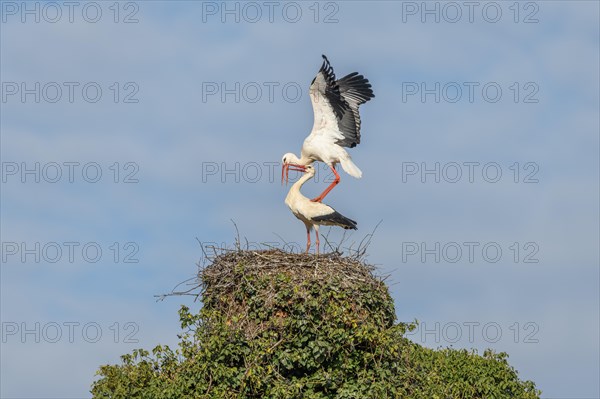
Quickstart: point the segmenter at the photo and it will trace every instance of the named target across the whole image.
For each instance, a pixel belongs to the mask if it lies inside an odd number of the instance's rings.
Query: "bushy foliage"
[[[177,351],[159,345],[150,352],[141,349],[122,357],[122,365],[103,365],[97,373],[102,377],[92,385],[93,398],[138,399],[209,398],[353,399],[364,398],[467,399],[540,398],[533,382],[519,380],[516,372],[507,362],[507,354],[487,351],[481,356],[474,352],[450,349],[432,350],[409,341],[404,335],[412,326],[396,322],[393,302],[385,285],[371,274],[372,269],[355,259],[330,256],[293,255],[277,251],[252,252],[237,251],[219,257],[200,274],[203,308],[195,315],[184,305],[179,312],[183,332]]]

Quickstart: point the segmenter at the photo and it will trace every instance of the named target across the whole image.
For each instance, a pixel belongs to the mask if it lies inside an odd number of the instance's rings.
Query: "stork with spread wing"
[[[282,159],[282,180],[287,179],[289,164],[305,166],[317,161],[325,162],[331,169],[335,177],[334,181],[317,197],[311,201],[320,202],[340,182],[340,177],[334,166],[340,163],[344,171],[355,178],[360,178],[362,174],[361,170],[354,164],[349,154],[343,147],[352,148],[359,144],[361,137],[360,132],[361,122],[359,112],[359,106],[374,97],[369,81],[356,71],[336,81],[335,74],[326,56],[323,55],[324,62],[310,86],[310,94],[314,115],[314,123],[311,133],[304,141],[299,159],[294,153],[286,153]]]

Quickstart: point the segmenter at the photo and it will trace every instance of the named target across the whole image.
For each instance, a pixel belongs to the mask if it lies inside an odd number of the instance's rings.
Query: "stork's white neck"
[[[309,180],[313,177],[314,177],[314,174],[306,173],[304,173],[298,181],[294,183],[290,189],[290,192],[299,193],[302,186]]]
[[[298,181],[293,184],[288,193],[286,197],[285,202],[290,208],[293,212],[298,206],[298,204],[309,200],[303,196],[300,190],[304,183],[305,183],[314,176],[314,174],[304,173]]]

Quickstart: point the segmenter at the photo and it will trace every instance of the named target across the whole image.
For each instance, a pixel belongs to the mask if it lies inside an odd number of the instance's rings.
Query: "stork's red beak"
[[[305,172],[306,170],[305,166],[296,164],[289,163],[282,165],[282,185],[283,183],[285,178],[286,185],[288,183],[289,177],[289,170],[301,172]]]
[[[281,184],[283,185],[285,179],[288,166],[289,165],[284,163],[282,166]]]

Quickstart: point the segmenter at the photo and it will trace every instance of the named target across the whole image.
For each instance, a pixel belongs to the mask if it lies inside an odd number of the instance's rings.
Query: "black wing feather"
[[[337,82],[340,92],[345,98],[350,99],[356,102],[356,104],[360,105],[375,97],[371,88],[371,84],[363,75],[359,75],[358,72],[354,72],[338,80]]]
[[[361,122],[359,112],[359,106],[364,103],[375,97],[372,90],[370,82],[356,71],[340,79],[336,82],[339,88],[341,95],[349,106],[349,108],[342,118],[338,120],[338,125],[345,138],[337,143],[343,146],[352,148],[360,143],[360,132]]]
[[[357,222],[342,215],[338,212],[334,210],[334,212],[329,214],[315,217],[312,218],[313,221],[318,222],[323,222],[329,224],[336,225],[344,228],[345,229],[350,229],[357,230]]]
[[[325,55],[322,55],[324,60],[319,72],[323,74],[326,82],[325,92],[325,96],[332,107],[337,119],[341,119],[345,113],[349,110],[349,106],[342,96],[338,85],[336,81],[336,77],[333,69]]]
[[[337,80],[333,69],[329,61],[325,55],[322,55],[324,61],[315,79],[320,75],[323,79],[319,81],[321,85],[324,80],[325,90],[318,89],[320,93],[325,96],[326,100],[330,104],[337,121],[339,131],[343,134],[343,138],[336,141],[336,144],[346,147],[354,147],[360,143],[360,132],[361,122],[358,108],[362,104],[375,97],[372,90],[370,82],[356,71]]]

